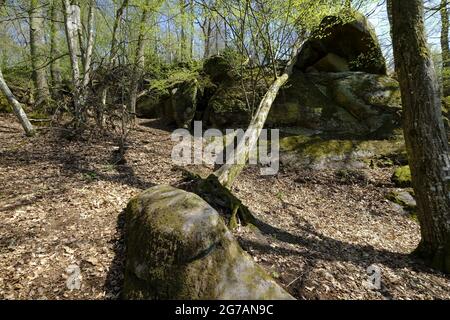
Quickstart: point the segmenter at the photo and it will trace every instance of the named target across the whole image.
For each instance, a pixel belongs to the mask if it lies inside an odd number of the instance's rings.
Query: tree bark
[[[178,60],[181,61],[186,61],[187,59],[188,38],[186,32],[187,27],[186,10],[186,5],[185,0],[179,0],[180,18],[181,18],[180,27],[180,40],[179,55]]]
[[[138,40],[132,78],[130,97],[130,110],[132,114],[132,122],[134,123],[136,120],[136,105],[138,93],[139,86],[139,82],[142,76],[145,65],[144,53],[145,45],[145,28],[148,17],[148,7],[151,1],[147,0],[143,9],[140,24],[140,29],[138,37]]]
[[[106,66],[108,68],[112,67],[115,63],[117,57],[118,37],[118,29],[126,8],[128,5],[129,0],[123,0],[122,4],[121,5],[116,12],[113,28],[111,43],[110,52]],[[108,88],[106,85],[104,89],[103,87],[102,96],[102,104],[106,106],[106,101]]]
[[[441,39],[442,61],[442,67],[443,93],[444,97],[450,96],[450,55],[449,32],[449,19],[448,4],[448,0],[441,0],[440,8],[441,22],[442,24],[440,41]]]
[[[296,46],[293,51],[293,55],[282,75],[278,77],[272,84],[261,101],[255,115],[252,119],[248,128],[243,138],[239,143],[235,151],[235,160],[233,163],[227,162],[214,173],[217,176],[220,183],[227,188],[231,188],[235,180],[245,167],[245,164],[248,159],[250,151],[255,147],[261,132],[263,128],[272,105],[280,89],[287,81],[292,73],[293,68],[297,60],[299,46]]]
[[[87,26],[88,30],[88,36],[86,48],[84,55],[84,63],[83,86],[84,91],[88,85],[90,81],[91,67],[92,56],[94,45],[94,39],[95,17],[95,0],[90,0],[89,5],[88,22]]]
[[[73,94],[75,113],[75,117],[78,124],[82,123],[82,107],[83,103],[81,95],[80,71],[78,55],[78,44],[77,42],[78,26],[80,22],[79,7],[75,5],[71,5],[69,0],[62,0],[64,10],[65,28],[68,47],[69,54],[71,63],[72,79],[74,93]]]
[[[30,26],[30,42],[31,58],[33,73],[33,80],[35,88],[35,95],[36,99],[35,102],[36,106],[47,104],[49,100],[50,94],[47,79],[46,71],[44,67],[46,54],[45,50],[44,25],[43,4],[38,0],[30,0],[30,10],[29,14]]]
[[[0,90],[6,97],[13,109],[14,113],[20,122],[27,135],[30,136],[34,135],[35,131],[21,105],[15,97],[7,85],[3,77],[2,72],[0,68]]]
[[[421,242],[415,252],[434,267],[445,272],[450,272],[450,193],[449,172],[450,168],[448,140],[442,117],[440,91],[435,70],[426,41],[424,27],[424,9],[422,0],[392,0],[392,28],[395,63],[401,89],[404,121],[403,126],[413,185],[418,206],[417,211],[421,229]]]
[[[61,55],[58,49],[58,26],[57,22],[59,17],[57,3],[56,5],[57,0],[52,0],[50,10],[50,20],[51,18],[50,27],[50,54],[51,62],[50,66],[51,82],[53,96],[56,97],[58,96],[58,90],[61,84],[62,78],[60,65],[58,57]]]

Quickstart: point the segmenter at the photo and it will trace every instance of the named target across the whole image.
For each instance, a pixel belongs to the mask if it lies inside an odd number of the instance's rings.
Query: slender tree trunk
[[[189,5],[189,26],[190,30],[189,41],[189,56],[190,60],[193,60],[194,56],[194,39],[195,35],[194,34],[195,30],[194,23],[194,17],[195,13],[194,6],[194,0],[190,0]]]
[[[247,160],[248,160],[250,151],[255,147],[261,132],[263,128],[272,105],[280,89],[287,81],[292,73],[295,64],[297,60],[298,53],[300,46],[296,46],[293,51],[293,55],[286,68],[283,74],[276,79],[272,84],[261,101],[255,115],[252,119],[243,139],[239,142],[235,152],[235,161],[232,163],[227,162],[214,173],[217,176],[220,183],[227,188],[231,188],[235,180],[244,168]]]
[[[138,41],[136,51],[135,59],[131,84],[130,103],[130,109],[132,116],[132,122],[135,123],[136,119],[136,106],[138,90],[139,86],[139,82],[142,78],[143,70],[145,66],[144,52],[145,46],[145,36],[146,24],[148,17],[148,7],[150,2],[151,1],[147,0],[143,9],[140,24],[140,29],[138,37]]]
[[[441,39],[442,61],[443,61],[442,65],[443,85],[443,93],[444,97],[450,96],[450,60],[449,27],[449,17],[448,4],[448,0],[441,0],[440,8],[441,22],[442,23],[441,34],[440,41]]]
[[[107,63],[106,64],[106,68],[112,68],[116,62],[118,50],[118,30],[124,14],[125,10],[129,4],[129,0],[123,0],[120,6],[116,12],[113,28],[112,35],[111,43],[110,52]],[[100,126],[103,126],[103,111],[106,107],[107,97],[109,87],[107,83],[103,88],[101,94],[101,105],[98,111],[98,117],[97,121]]]
[[[111,41],[110,54],[108,60],[108,65],[112,67],[115,63],[117,58],[118,50],[118,30],[122,20],[124,14],[129,2],[128,0],[123,0],[122,4],[121,5],[118,9],[115,16],[115,19],[113,27],[112,37]]]
[[[450,193],[449,172],[450,168],[448,140],[442,118],[440,92],[436,74],[426,41],[424,27],[424,9],[422,0],[392,0],[392,16],[393,24],[392,29],[395,61],[401,89],[402,97],[404,122],[403,126],[412,177],[412,181],[418,206],[417,211],[421,229],[421,241],[416,252],[432,266],[445,272],[450,272]]]
[[[84,91],[88,85],[90,81],[92,56],[94,45],[94,39],[95,17],[95,0],[90,0],[89,4],[88,23],[87,25],[88,31],[87,43],[84,58],[84,63],[83,86]]]
[[[68,48],[71,64],[72,77],[74,102],[75,114],[76,121],[78,122],[77,127],[82,121],[82,107],[83,103],[82,98],[81,91],[80,72],[78,54],[78,46],[77,37],[80,20],[79,7],[75,5],[71,5],[69,0],[62,0],[63,5],[64,9],[65,27]]]
[[[28,136],[34,135],[35,131],[21,105],[15,97],[7,85],[3,77],[2,72],[0,68],[0,90],[6,97],[13,109],[14,113],[20,122],[25,131]]]
[[[187,27],[186,10],[186,5],[185,0],[179,0],[180,15],[181,19],[180,28],[180,46],[179,61],[186,61],[187,59],[188,38],[186,32]]]
[[[211,34],[212,30],[211,25],[211,19],[209,16],[207,19],[206,25],[206,29],[204,35],[204,43],[205,41],[204,48],[204,58],[208,58],[210,56],[211,42]]]
[[[33,80],[35,88],[35,102],[36,106],[47,104],[49,100],[50,94],[48,86],[46,71],[44,67],[46,54],[45,49],[45,42],[43,29],[44,25],[43,4],[38,0],[30,0],[30,10],[29,14],[30,26],[30,42],[31,58],[33,73]]]
[[[60,54],[58,47],[58,20],[59,16],[58,12],[57,3],[56,5],[57,0],[51,0],[50,14],[51,18],[50,27],[50,55],[51,63],[50,65],[51,81],[52,90],[54,98],[58,96],[58,91],[62,81],[60,64],[58,58]]]

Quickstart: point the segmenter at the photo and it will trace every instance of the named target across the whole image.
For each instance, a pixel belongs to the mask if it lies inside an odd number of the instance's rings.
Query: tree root
[[[217,176],[213,174],[204,179],[197,174],[185,169],[182,169],[185,179],[191,180],[190,191],[198,195],[211,205],[214,208],[220,212],[224,212],[227,220],[226,222],[230,229],[234,229],[240,225],[256,227],[257,218],[250,211],[236,196],[232,194],[230,190],[223,186],[219,181]]]

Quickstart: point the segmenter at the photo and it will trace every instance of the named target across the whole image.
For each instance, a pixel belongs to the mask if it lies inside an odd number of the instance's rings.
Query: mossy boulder
[[[171,91],[171,110],[173,114],[173,118],[178,127],[183,128],[190,128],[191,124],[196,112],[197,104],[198,90],[199,92],[198,82],[195,78],[184,82],[179,85]]]
[[[353,169],[363,168],[372,165],[377,165],[379,160],[389,158],[394,155],[404,152],[405,146],[402,137],[398,137],[388,140],[356,140],[327,138],[319,135],[298,135],[285,137],[280,140],[280,148],[281,152],[280,157],[281,161],[286,165],[296,167],[309,167],[315,169],[333,168],[338,169],[342,168]]]
[[[324,84],[319,81],[320,79],[312,78],[308,75],[296,71],[290,78],[288,82],[280,91],[270,111],[267,121],[267,126],[299,126],[312,129],[323,129],[323,119],[331,115],[339,108],[327,94],[327,83]]]
[[[407,166],[398,167],[394,172],[391,178],[391,180],[397,187],[404,188],[412,187],[410,166],[406,165]]]
[[[206,59],[205,60],[203,66],[203,72],[210,77],[211,81],[215,83],[221,83],[229,81],[237,80],[242,76],[241,71],[246,68],[248,62],[248,58],[242,55],[233,49],[227,48],[218,55],[214,55]]]
[[[174,124],[181,128],[189,128],[195,116],[199,97],[201,94],[201,89],[198,80],[195,78],[191,78],[178,83],[176,83],[164,90],[154,90],[146,96],[138,100],[136,109],[139,116],[149,118],[161,118],[165,124]]]
[[[351,72],[308,74],[296,71],[290,78],[288,82],[280,91],[269,113],[266,123],[268,127],[301,127],[344,135],[361,136],[372,135],[377,138],[387,138],[391,136],[395,128],[399,127],[401,114],[401,100],[398,82],[390,77],[359,72]],[[218,127],[246,127],[250,121],[252,114],[248,101],[252,99],[252,93],[246,96],[240,82],[235,83],[222,83],[209,101],[205,120],[213,126]],[[260,100],[264,93],[262,89],[256,92],[256,101]]]
[[[339,66],[347,65],[350,71],[359,71],[376,74],[386,74],[386,66],[382,51],[375,32],[373,28],[365,17],[361,13],[345,11],[340,14],[335,16],[328,16],[324,18],[318,28],[313,31],[311,36],[304,45],[300,52],[296,67],[305,72],[334,72],[343,70],[336,70],[336,64],[322,63],[324,58],[331,54],[336,57],[335,61],[340,60]]]
[[[210,77],[213,82],[220,82],[233,79],[235,75],[233,71],[233,67],[229,61],[227,61],[225,57],[219,55],[215,55],[206,59],[204,63],[203,71]]]
[[[404,210],[410,213],[414,212],[417,206],[417,203],[413,196],[407,191],[402,190],[404,191],[393,191],[387,194],[386,198],[396,204],[401,206]]]
[[[260,267],[254,263],[252,258],[242,250],[216,211],[199,196],[168,186],[161,185],[151,188],[130,201],[126,210],[126,232],[125,239],[127,248],[123,297],[127,299],[190,299],[294,299],[283,289]]]
[[[138,100],[136,106],[136,111],[138,116],[151,119],[161,118],[163,117],[166,104],[166,102],[171,96],[167,93],[152,93],[147,95],[146,95]]]
[[[378,134],[379,137],[384,135],[388,137],[392,130],[400,126],[401,112],[401,96],[398,82],[390,77],[357,72],[344,73],[330,84],[331,99],[355,118],[357,122],[365,127],[365,131],[369,134]]]
[[[356,72],[305,74],[297,71],[292,76],[288,83],[280,92],[270,112],[267,122],[269,126],[301,126],[312,129],[316,129],[326,132],[332,132],[337,134],[358,136],[372,135],[377,138],[387,138],[391,136],[394,129],[400,127],[401,109],[401,99],[398,81],[386,76]]]
[[[246,127],[251,119],[252,112],[246,101],[244,92],[242,88],[236,85],[221,85],[209,101],[205,114],[204,119],[210,126],[218,128],[233,127]]]

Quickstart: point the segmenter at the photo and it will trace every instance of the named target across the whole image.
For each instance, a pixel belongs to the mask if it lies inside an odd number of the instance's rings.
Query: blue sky
[[[385,56],[390,65],[392,62],[392,49],[389,28],[389,22],[388,20],[385,2],[380,0],[376,3],[371,2],[362,8],[361,9],[369,18],[369,20],[374,27],[377,34]],[[427,32],[427,37],[430,47],[433,51],[440,52],[440,18],[439,13],[432,14],[427,12],[425,21]],[[433,6],[439,3],[439,0],[426,0],[426,6]]]

